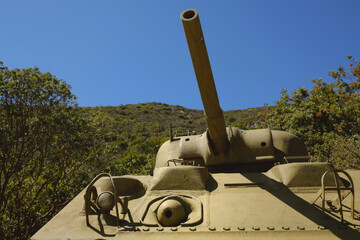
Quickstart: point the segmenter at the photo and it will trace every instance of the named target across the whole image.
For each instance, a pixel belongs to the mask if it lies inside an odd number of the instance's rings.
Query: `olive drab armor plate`
[[[355,192],[359,192],[360,178],[359,171],[353,170],[344,171],[336,169],[329,163],[311,162],[304,144],[297,136],[287,132],[267,129],[243,130],[233,127],[226,128],[223,115],[218,98],[197,10],[190,9],[183,12],[181,17],[203,104],[208,128],[203,134],[177,137],[173,136],[161,146],[157,154],[153,176],[112,176],[106,173],[98,175],[83,191],[49,222],[31,238],[35,239],[191,239],[360,239],[359,200]]]

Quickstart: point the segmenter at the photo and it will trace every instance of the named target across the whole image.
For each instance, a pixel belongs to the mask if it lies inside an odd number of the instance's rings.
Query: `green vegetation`
[[[268,111],[265,122],[270,128],[288,131],[295,134],[303,139],[314,161],[328,161],[341,168],[359,168],[360,162],[360,87],[360,63],[349,56],[349,70],[340,67],[335,71],[330,71],[331,83],[327,83],[321,79],[317,79],[312,81],[314,85],[310,91],[303,88],[296,89],[290,96],[285,89],[281,93],[281,99],[277,102],[277,106]]]
[[[91,160],[88,156],[93,144],[91,128],[86,121],[78,117],[75,106],[75,96],[71,94],[69,85],[48,73],[42,73],[36,68],[9,70],[0,62],[0,202],[0,239],[26,239],[69,200],[69,196],[78,193],[88,180],[86,176],[86,166],[91,165]]]
[[[149,103],[108,107],[78,107],[75,96],[71,94],[70,86],[48,73],[42,73],[36,68],[8,70],[0,61],[0,239],[27,239],[88,184],[94,176],[102,172],[108,172],[114,175],[136,174],[143,175],[151,174],[155,163],[156,153],[161,144],[169,138],[169,127],[172,123],[174,133],[193,132],[202,133],[207,129],[203,111],[159,103]],[[311,90],[301,88],[289,94],[283,89],[281,98],[273,108],[268,106],[243,110],[225,111],[224,115],[226,124],[244,129],[267,127],[293,132],[304,140],[314,161],[329,161],[340,167],[359,168],[360,160],[359,140],[360,128],[360,64],[350,58],[349,70],[339,69],[330,73],[333,81],[328,83],[320,79],[313,80],[314,85]]]

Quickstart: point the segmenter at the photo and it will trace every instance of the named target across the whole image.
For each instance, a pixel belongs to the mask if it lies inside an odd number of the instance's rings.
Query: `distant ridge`
[[[148,137],[165,137],[168,133],[169,126],[172,125],[174,129],[195,131],[199,133],[206,131],[206,123],[203,110],[190,109],[177,105],[171,105],[163,103],[153,102],[149,102],[147,103],[131,104],[116,106],[81,107],[80,108],[83,115],[94,114],[99,110],[103,115],[104,121],[108,124],[107,128],[110,128],[118,134],[122,132],[128,132],[132,134],[139,134]],[[236,126],[244,128],[256,128],[264,119],[261,113],[265,111],[265,107],[259,107],[255,108],[250,108],[242,110],[236,110],[224,111],[225,122],[226,126]]]

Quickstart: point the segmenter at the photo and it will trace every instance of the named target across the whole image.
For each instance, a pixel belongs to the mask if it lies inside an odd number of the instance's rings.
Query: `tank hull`
[[[298,179],[291,182],[284,179],[291,179],[291,176],[278,176],[275,168],[263,173],[211,173],[206,177],[191,178],[189,175],[186,181],[204,181],[203,186],[189,187],[193,184],[172,185],[170,189],[155,187],[158,176],[130,176],[143,184],[146,191],[143,195],[129,201],[129,208],[132,212],[134,224],[130,226],[117,227],[115,222],[111,222],[112,217],[107,219],[103,214],[90,214],[90,226],[86,225],[83,209],[84,203],[84,191],[82,192],[38,232],[31,239],[161,239],[167,238],[174,239],[183,239],[187,237],[194,239],[237,239],[241,238],[254,239],[360,239],[359,220],[351,217],[348,208],[350,208],[350,197],[344,200],[345,209],[344,213],[345,223],[341,223],[339,214],[328,209],[324,214],[321,209],[321,200],[312,204],[313,199],[320,188],[320,178],[317,185],[307,183]],[[157,197],[185,193],[201,201],[203,214],[201,223],[191,226],[164,227],[160,226],[145,226],[141,220],[148,204]],[[360,170],[348,170],[354,181],[355,191],[360,192]],[[311,163],[294,163],[293,174],[304,169],[295,165]],[[360,198],[356,196],[355,202],[359,203]],[[125,215],[123,222],[130,221]],[[196,176],[196,170],[191,174]],[[113,211],[110,216],[116,216]],[[327,166],[323,165],[321,171]],[[98,185],[104,184],[100,181]]]

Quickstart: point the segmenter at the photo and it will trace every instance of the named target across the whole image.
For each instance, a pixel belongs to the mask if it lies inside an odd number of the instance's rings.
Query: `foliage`
[[[71,94],[69,85],[48,73],[41,73],[38,68],[18,69],[10,70],[0,62],[0,158],[1,162],[0,171],[0,239],[27,239],[42,224],[70,199],[73,194],[78,192],[84,185],[83,181],[88,181],[87,176],[81,170],[83,166],[89,164],[86,157],[92,144],[89,132],[90,128],[86,120],[78,117],[76,110],[75,96]]]
[[[360,63],[349,56],[350,61],[348,71],[341,67],[335,71],[331,71],[330,75],[332,82],[328,83],[320,79],[312,80],[314,85],[310,91],[301,87],[293,92],[291,96],[286,90],[281,91],[281,99],[277,101],[277,106],[268,112],[265,123],[272,128],[282,130],[289,131],[304,139],[310,153],[315,161],[328,161],[332,162],[339,167],[346,167],[359,168],[359,157],[360,151],[358,147],[360,139],[360,68]]]
[[[144,154],[133,151],[130,151],[120,159],[120,160],[113,163],[108,167],[108,171],[113,175],[125,175],[129,174],[134,175],[149,175],[151,174],[155,164],[155,155],[153,154]]]

